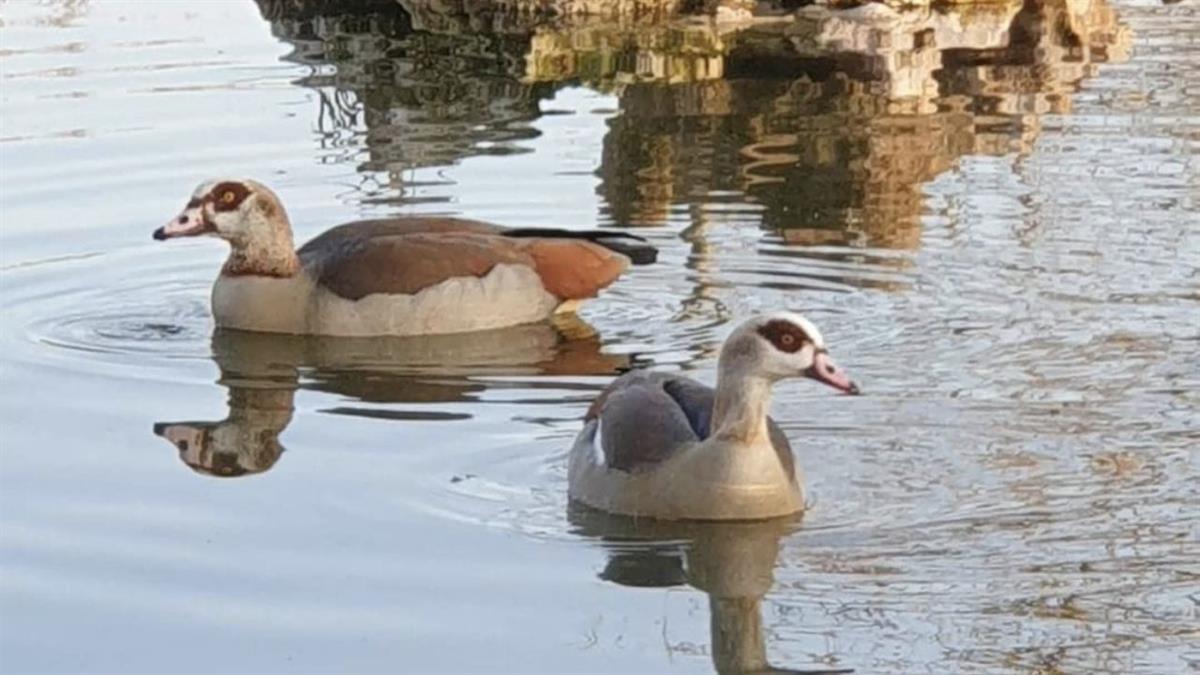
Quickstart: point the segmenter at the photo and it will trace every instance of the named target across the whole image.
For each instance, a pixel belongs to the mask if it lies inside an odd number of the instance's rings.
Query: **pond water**
[[[1190,2],[1016,0],[953,12],[803,9],[797,18],[740,31],[699,23],[620,22],[538,26],[507,15],[383,1],[128,3],[0,3],[0,667],[7,672],[675,672],[847,668],[859,673],[1172,673],[1200,669],[1200,6]],[[515,226],[633,227],[662,249],[659,264],[633,270],[573,320],[464,337],[399,340],[313,340],[213,332],[207,292],[226,251],[218,241],[151,242],[150,232],[177,211],[199,180],[224,175],[257,177],[280,192],[302,241],[344,219],[398,213],[458,214]],[[722,337],[739,318],[779,307],[808,313],[867,395],[841,398],[800,382],[780,386],[773,409],[807,470],[811,507],[798,522],[679,527],[602,519],[567,507],[564,456],[590,398],[616,373],[636,366],[688,372],[708,382]]]

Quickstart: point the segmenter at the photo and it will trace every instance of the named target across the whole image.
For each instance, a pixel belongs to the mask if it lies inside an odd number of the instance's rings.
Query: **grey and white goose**
[[[637,370],[618,377],[599,396],[586,414],[584,427],[575,440],[569,459],[569,494],[572,500],[597,509],[623,515],[667,519],[725,520],[763,519],[794,514],[804,508],[803,480],[785,434],[767,414],[773,385],[784,378],[809,377],[848,394],[858,394],[858,389],[827,354],[823,337],[813,323],[794,313],[782,312],[747,320],[728,337],[720,353],[716,390],[684,376]]]
[[[257,181],[226,179],[202,183],[179,215],[153,233],[156,240],[214,234],[230,243],[231,251],[213,287],[212,307],[217,326],[261,332],[357,336],[444,334],[503,327],[545,320],[556,312],[573,310],[577,304],[611,284],[629,265],[653,263],[657,251],[638,236],[606,231],[577,232],[552,229],[508,229],[482,222],[458,218],[412,217],[352,222],[332,228],[295,250],[290,221],[277,195]]]

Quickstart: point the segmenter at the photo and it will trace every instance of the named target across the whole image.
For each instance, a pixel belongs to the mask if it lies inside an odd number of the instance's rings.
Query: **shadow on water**
[[[319,126],[334,147],[361,133],[367,150],[358,171],[385,176],[367,200],[404,204],[423,200],[406,181],[410,169],[447,165],[471,156],[525,152],[521,142],[538,133],[529,123],[547,113],[541,105],[563,88],[582,85],[616,96],[597,171],[604,221],[619,225],[658,225],[680,218],[695,229],[713,218],[750,220],[796,244],[913,249],[920,244],[923,187],[966,155],[1026,155],[1040,132],[1042,115],[1070,112],[1072,94],[1100,63],[1126,59],[1131,37],[1106,0],[1005,0],[957,10],[894,10],[875,4],[844,11],[812,7],[740,30],[706,22],[556,21],[503,12],[483,3],[467,7],[408,1],[357,4],[353,10],[339,3],[258,1],[275,34],[295,49],[287,59],[315,67],[299,84],[320,92]]]
[[[472,334],[395,338],[342,338],[290,336],[217,330],[210,345],[220,372],[219,384],[228,390],[228,416],[221,421],[166,421],[155,423],[152,431],[176,447],[182,461],[198,473],[229,478],[271,470],[285,449],[279,438],[293,418],[295,394],[301,389],[337,394],[348,402],[321,412],[404,421],[458,421],[470,419],[470,414],[424,410],[424,404],[471,401],[479,405],[478,393],[504,387],[503,381],[476,379],[539,375],[609,375],[628,369],[636,357],[602,353],[600,339],[585,322],[569,315],[548,324],[533,324]],[[419,409],[408,410],[371,404],[422,404]],[[538,382],[522,381],[522,390],[537,392]],[[572,385],[558,381],[554,387],[559,391]]]
[[[767,657],[767,634],[763,627],[762,600],[774,583],[774,573],[782,539],[796,530],[799,522],[791,518],[753,522],[674,522],[633,519],[605,514],[574,503],[567,510],[573,533],[597,539],[608,552],[608,561],[599,576],[603,580],[629,587],[672,587],[689,585],[708,595],[710,618],[710,652],[716,672],[774,674],[809,673],[851,673],[850,669],[793,669],[771,664]]]

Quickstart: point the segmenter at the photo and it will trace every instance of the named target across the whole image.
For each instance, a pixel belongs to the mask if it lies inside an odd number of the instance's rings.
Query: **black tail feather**
[[[520,238],[542,237],[553,238],[578,239],[592,242],[624,255],[629,258],[634,265],[646,265],[656,262],[658,251],[645,238],[624,232],[609,230],[578,231],[554,228],[516,228],[503,231],[505,236]]]

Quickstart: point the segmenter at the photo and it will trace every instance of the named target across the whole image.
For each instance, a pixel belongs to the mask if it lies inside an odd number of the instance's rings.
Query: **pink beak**
[[[163,240],[178,237],[195,236],[213,231],[211,227],[204,221],[200,208],[196,207],[186,208],[182,213],[162,227],[154,231],[153,236],[154,240]]]
[[[813,363],[804,373],[806,377],[816,380],[850,395],[858,395],[860,391],[857,385],[849,379],[833,360],[826,351],[822,350],[816,353]]]

